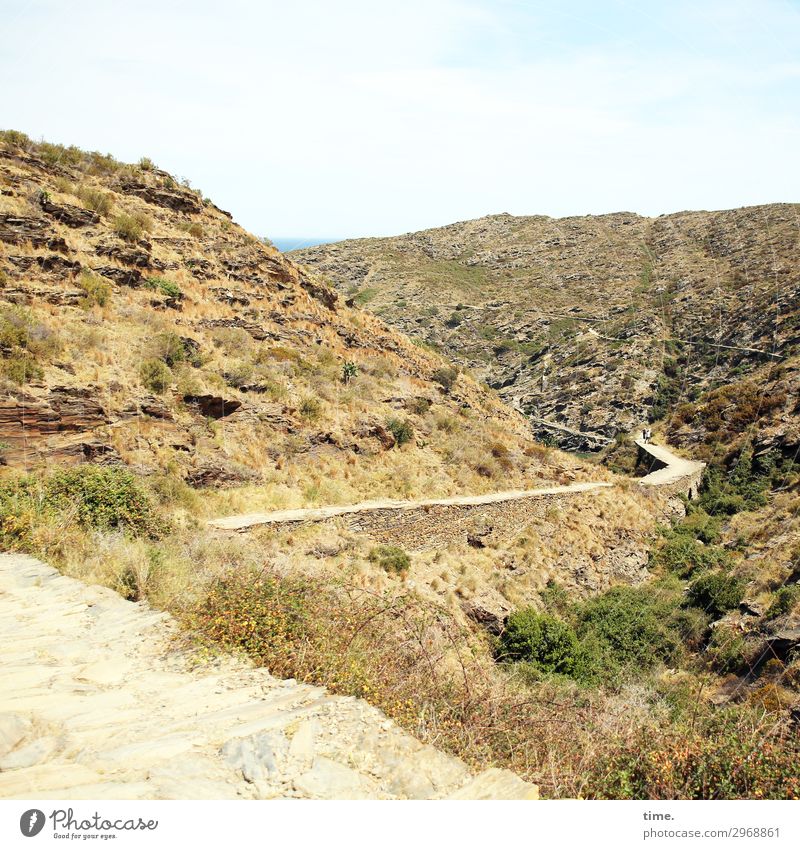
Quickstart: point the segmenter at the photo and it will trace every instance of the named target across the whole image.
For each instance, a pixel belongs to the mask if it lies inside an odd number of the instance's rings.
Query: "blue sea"
[[[340,240],[336,238],[325,238],[321,237],[317,238],[301,237],[277,237],[272,239],[273,244],[282,252],[287,252],[293,250],[310,247],[333,242]]]

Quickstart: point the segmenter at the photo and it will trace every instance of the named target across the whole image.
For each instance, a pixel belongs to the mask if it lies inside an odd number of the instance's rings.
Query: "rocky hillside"
[[[0,438],[2,464],[27,470],[51,464],[89,461],[125,465],[145,475],[166,470],[197,488],[271,483],[271,506],[349,502],[364,496],[408,497],[483,491],[509,485],[566,482],[598,474],[565,457],[542,451],[528,439],[524,420],[474,381],[363,310],[352,309],[318,279],[234,224],[230,215],[147,160],[126,166],[110,157],[28,140],[22,133],[6,132],[0,139]]]
[[[781,363],[791,372],[800,341],[799,205],[780,204],[719,212],[686,212],[651,219],[628,213],[560,219],[498,215],[392,238],[349,241],[296,251],[291,255],[310,269],[320,271],[350,302],[362,305],[413,336],[439,348],[497,389],[502,397],[531,416],[538,434],[570,449],[596,450],[645,419],[655,420],[725,383],[750,378],[759,385],[768,367]]]

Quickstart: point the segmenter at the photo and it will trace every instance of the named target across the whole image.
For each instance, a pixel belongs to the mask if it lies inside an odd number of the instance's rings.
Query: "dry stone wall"
[[[410,551],[419,551],[428,548],[437,548],[465,542],[481,547],[490,537],[493,543],[508,539],[519,533],[535,519],[544,519],[548,513],[569,502],[574,503],[575,499],[590,499],[592,494],[565,493],[561,494],[544,493],[502,502],[466,505],[458,504],[417,506],[404,509],[379,509],[345,516],[345,521],[350,530],[366,534],[381,542],[399,545]]]

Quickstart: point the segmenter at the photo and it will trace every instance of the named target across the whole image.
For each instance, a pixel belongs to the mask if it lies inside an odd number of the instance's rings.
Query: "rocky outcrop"
[[[29,272],[34,271],[61,279],[66,276],[74,275],[80,272],[81,264],[76,260],[70,260],[57,254],[43,254],[35,256],[22,256],[10,255],[6,258],[19,272]]]
[[[51,223],[43,218],[36,218],[4,213],[0,213],[0,241],[17,245],[30,244],[36,248],[45,248],[66,253],[68,249],[66,242],[60,237],[53,233]]]
[[[44,458],[72,460],[108,453],[92,437],[86,442],[86,436],[95,428],[109,422],[106,412],[96,398],[96,388],[80,388],[56,387],[40,397],[22,390],[0,399],[0,440],[9,446],[5,453],[6,462],[30,465]],[[83,434],[85,439],[76,441],[72,436]]]
[[[135,288],[141,286],[143,277],[141,271],[137,268],[123,268],[116,266],[98,266],[93,269],[94,272],[105,277],[118,285]]]
[[[192,191],[159,187],[133,180],[125,180],[120,183],[120,191],[140,198],[148,203],[182,213],[195,214],[201,212],[203,208],[201,200]]]
[[[240,464],[222,460],[214,462],[207,463],[191,469],[187,474],[186,482],[196,488],[222,488],[240,485],[257,481],[259,477],[250,469]]]
[[[46,193],[40,193],[38,197],[39,204],[43,211],[54,218],[57,222],[73,228],[87,227],[98,223],[100,219],[97,213],[80,207],[68,204],[58,204],[52,201]]]
[[[154,265],[150,251],[150,245],[145,242],[141,242],[137,245],[129,245],[122,243],[103,243],[98,245],[95,250],[99,256],[106,256],[122,264],[139,268],[147,268]]]
[[[611,444],[613,440],[601,434],[592,432],[582,432],[565,426],[556,424],[532,417],[533,432],[538,440],[547,443],[555,443],[565,450],[583,452],[597,452]]]
[[[198,395],[192,395],[190,394],[183,397],[185,403],[197,408],[203,416],[208,418],[219,419],[230,415],[235,412],[242,406],[242,402],[234,399],[226,399],[222,397],[208,394]]]
[[[329,309],[335,309],[338,298],[338,294],[333,290],[318,281],[301,274],[299,279],[301,287],[310,294],[314,298],[320,301]]]

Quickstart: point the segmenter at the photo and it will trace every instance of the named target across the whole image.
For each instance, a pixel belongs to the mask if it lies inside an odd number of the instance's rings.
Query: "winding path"
[[[209,521],[209,525],[218,529],[239,531],[255,526],[296,522],[321,521],[343,515],[374,512],[386,510],[404,511],[437,506],[468,506],[483,505],[551,495],[585,492],[614,486],[607,482],[589,482],[527,490],[510,490],[473,496],[457,496],[439,499],[412,500],[373,500],[350,505],[339,505],[316,508],[300,508],[258,513],[241,514]]]
[[[691,498],[695,496],[706,464],[702,462],[688,460],[677,455],[665,447],[649,442],[645,443],[641,438],[635,440],[635,444],[655,460],[659,467],[639,480],[640,485],[649,487],[678,486],[685,486],[687,495]]]
[[[258,526],[289,523],[322,521],[340,516],[389,510],[406,511],[439,506],[471,506],[493,504],[531,498],[589,492],[615,486],[608,482],[585,482],[568,485],[524,490],[509,490],[473,496],[457,496],[437,499],[411,500],[372,500],[349,505],[336,505],[314,508],[299,508],[241,514],[210,520],[209,525],[220,530],[233,531],[242,531]],[[706,464],[681,458],[665,447],[635,439],[635,444],[642,450],[649,454],[660,467],[638,481],[640,485],[648,487],[661,487],[668,486],[677,490],[685,489],[690,496],[695,493]]]

